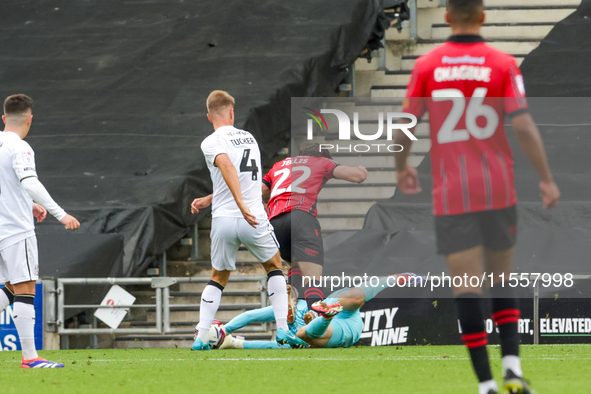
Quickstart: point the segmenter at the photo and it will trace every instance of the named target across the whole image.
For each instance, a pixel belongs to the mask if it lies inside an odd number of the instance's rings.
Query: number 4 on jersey
[[[257,165],[255,158],[250,160],[250,165],[248,165],[248,161],[250,156],[250,149],[245,149],[243,153],[243,156],[240,165],[240,172],[251,172],[252,174],[252,180],[257,180],[259,168],[258,169]]]

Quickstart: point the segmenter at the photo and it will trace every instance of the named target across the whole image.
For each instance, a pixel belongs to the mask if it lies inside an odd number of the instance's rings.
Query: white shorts
[[[0,284],[7,282],[14,284],[30,281],[36,281],[39,276],[38,252],[36,236],[33,235],[6,248],[0,251]]]
[[[258,221],[261,223],[254,228],[249,225],[244,218],[226,217],[216,217],[212,219],[211,238],[211,258],[213,268],[219,271],[236,269],[236,260],[238,249],[242,243],[255,257],[259,262],[263,263],[268,261],[279,251],[279,245],[274,234],[273,227],[268,220]]]

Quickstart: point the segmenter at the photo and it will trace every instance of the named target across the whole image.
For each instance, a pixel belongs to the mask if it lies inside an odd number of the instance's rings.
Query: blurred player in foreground
[[[289,278],[290,283],[307,302],[309,307],[315,302],[323,299],[325,295],[322,288],[313,286],[313,281],[303,284],[303,277],[315,278],[319,284],[323,272],[324,252],[321,228],[317,218],[317,205],[318,195],[327,182],[333,178],[360,184],[366,180],[368,173],[364,166],[352,167],[339,164],[333,161],[328,151],[321,151],[319,144],[310,143],[301,147],[298,156],[287,158],[274,164],[263,180],[262,190],[264,200],[268,199],[267,212],[270,221],[273,226],[280,245],[281,257],[290,264]],[[287,318],[293,323],[293,311],[291,307]]]
[[[5,283],[5,287],[0,289],[0,312],[4,311],[9,305],[13,304],[13,318],[20,340],[22,351],[21,368],[62,368],[65,364],[52,362],[39,357],[36,350],[34,334],[35,318],[34,302],[36,281],[39,275],[37,242],[35,234],[34,217],[41,223],[45,218],[47,211],[64,225],[67,230],[79,229],[80,224],[75,218],[67,214],[51,197],[37,177],[33,150],[28,143],[23,140],[27,135],[31,126],[33,101],[27,95],[17,94],[8,97],[4,103],[4,113],[2,119],[6,127],[0,135],[0,283]]]
[[[333,293],[323,301],[316,302],[310,310],[304,300],[289,299],[291,304],[297,302],[294,322],[290,326],[290,336],[278,330],[276,341],[251,341],[239,339],[231,336],[233,332],[249,324],[274,321],[271,307],[256,309],[241,314],[222,327],[226,335],[224,342],[219,348],[269,349],[314,347],[312,348],[327,348],[350,347],[358,341],[363,329],[363,323],[359,310],[364,304],[395,283],[400,286],[414,286],[418,286],[422,278],[414,274],[398,274],[388,277],[381,277],[377,286],[367,286],[351,288],[344,288]]]
[[[234,127],[234,99],[226,92],[217,90],[211,93],[207,100],[208,117],[215,131],[203,141],[201,145],[213,181],[213,194],[203,198],[195,199],[191,205],[192,214],[212,204],[211,252],[212,268],[212,277],[202,294],[197,338],[192,346],[192,350],[209,350],[209,331],[219,306],[223,290],[229,279],[231,271],[235,270],[237,252],[242,243],[262,264],[267,273],[267,289],[278,327],[288,330],[287,319],[287,308],[288,298],[286,284],[281,268],[282,264],[279,252],[279,246],[265,212],[261,196],[261,159],[258,144],[254,137],[248,132]]]
[[[516,229],[516,197],[514,182],[512,153],[503,128],[505,116],[509,117],[519,143],[541,179],[539,186],[545,209],[557,205],[561,193],[552,178],[539,132],[528,111],[523,79],[513,57],[497,50],[484,43],[479,31],[485,19],[483,0],[448,0],[446,18],[453,33],[445,43],[417,60],[411,75],[403,110],[419,118],[428,110],[431,130],[432,147],[430,152],[432,165],[434,210],[438,253],[445,255],[452,276],[482,276],[483,271],[494,274],[493,286],[490,290],[493,318],[498,328],[500,338],[505,391],[512,393],[532,393],[523,377],[519,352],[518,324],[520,313],[513,289],[500,287],[501,273],[508,277],[512,269]],[[496,394],[498,389],[489,365],[481,288],[466,283],[454,289],[463,339],[468,349],[479,383],[479,394]],[[404,149],[395,155],[399,190],[407,195],[421,192],[416,169],[406,165],[412,141],[399,131],[395,139]]]

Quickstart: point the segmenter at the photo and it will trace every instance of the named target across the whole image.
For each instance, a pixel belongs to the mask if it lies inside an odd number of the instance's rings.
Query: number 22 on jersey
[[[299,187],[299,185],[310,177],[311,173],[311,169],[306,166],[296,166],[289,168],[284,168],[275,172],[274,175],[275,177],[279,176],[279,180],[274,186],[271,194],[271,198],[286,192],[290,192],[302,194],[306,194],[306,189]],[[290,177],[290,173],[294,173],[297,172],[303,172],[298,178],[294,180],[286,187],[281,187],[286,180]]]

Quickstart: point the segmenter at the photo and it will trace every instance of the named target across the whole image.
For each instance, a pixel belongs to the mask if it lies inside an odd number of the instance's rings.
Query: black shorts
[[[296,210],[278,215],[271,220],[277,238],[280,245],[280,252],[282,259],[293,264],[300,262],[308,262],[323,265],[324,257],[323,242],[320,225],[316,217],[306,212],[299,210]]]
[[[470,249],[479,245],[483,245],[488,248],[494,250],[505,250],[514,246],[516,238],[516,223],[517,219],[516,206],[503,209],[485,211],[458,215],[440,216],[436,216],[435,221],[437,244],[437,250],[439,254],[446,255]]]

